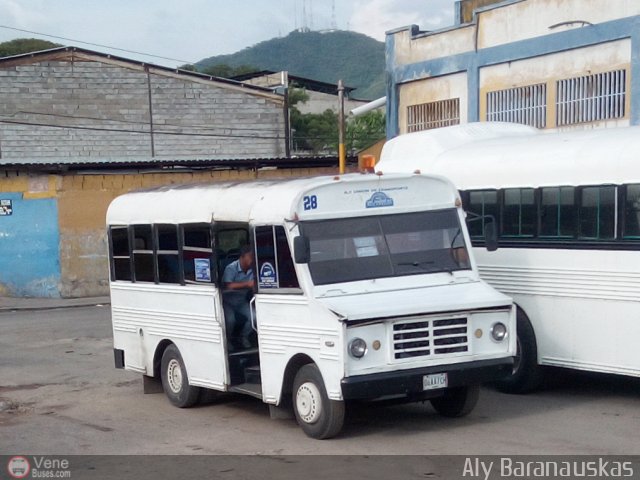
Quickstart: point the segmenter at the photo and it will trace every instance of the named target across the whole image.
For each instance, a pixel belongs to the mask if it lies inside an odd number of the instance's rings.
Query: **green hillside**
[[[385,95],[384,86],[385,48],[383,43],[362,34],[344,31],[318,32],[304,32],[294,31],[285,37],[268,40],[242,50],[234,54],[211,57],[200,61],[195,65],[200,70],[220,64],[236,67],[250,65],[260,70],[287,71],[292,75],[333,83],[342,78],[347,86],[358,88],[352,96],[362,99],[374,99]]]

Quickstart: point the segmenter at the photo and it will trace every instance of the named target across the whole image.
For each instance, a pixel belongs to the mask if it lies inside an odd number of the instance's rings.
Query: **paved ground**
[[[230,395],[218,404],[183,410],[171,406],[162,394],[142,395],[141,376],[113,368],[109,307],[92,306],[0,313],[0,454],[250,454],[276,455],[293,454],[556,454],[640,454],[640,380],[554,370],[548,386],[541,392],[525,396],[509,396],[485,387],[477,408],[465,419],[440,418],[427,403],[388,407],[362,407],[350,411],[345,429],[340,437],[325,442],[308,439],[292,420],[269,420],[268,408],[256,399]]]

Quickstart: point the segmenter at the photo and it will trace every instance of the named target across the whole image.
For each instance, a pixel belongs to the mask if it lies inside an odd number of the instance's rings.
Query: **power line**
[[[95,43],[59,36],[28,30],[18,28],[4,25],[0,25],[0,28],[26,33],[43,36],[60,40],[63,40],[103,48],[107,48],[113,50],[156,58],[173,61],[185,64],[195,64],[196,62],[178,59],[152,54],[131,50]]]
[[[77,115],[70,115],[55,113],[37,112],[25,111],[21,110],[9,115],[0,115],[5,118],[11,117],[15,119],[15,116],[21,114],[28,115],[43,116],[59,118],[79,120],[88,120],[109,122],[136,125],[148,125],[148,122],[129,120],[96,117]],[[268,131],[278,132],[281,130],[277,128],[254,128],[232,127],[223,127],[200,125],[189,125],[169,123],[163,123],[162,126],[200,130],[234,130],[257,131],[269,132]]]
[[[176,132],[159,130],[141,130],[121,129],[98,127],[64,125],[8,120],[0,119],[0,123],[27,126],[35,126],[51,128],[92,131],[96,131],[120,133],[164,135],[179,136],[209,137],[222,138],[240,138],[261,139],[278,140],[284,138],[279,135],[273,136],[249,135],[215,134],[205,133]],[[146,126],[149,124],[141,124]]]

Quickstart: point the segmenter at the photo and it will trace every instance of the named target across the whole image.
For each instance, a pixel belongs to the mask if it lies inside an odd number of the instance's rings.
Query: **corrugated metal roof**
[[[235,159],[216,159],[203,157],[187,158],[128,157],[118,158],[89,158],[71,157],[49,158],[30,158],[0,159],[0,169],[17,170],[59,171],[74,170],[106,170],[141,169],[206,168],[260,168],[269,167],[292,168],[327,167],[338,166],[338,156],[287,157],[274,157]],[[357,163],[357,157],[347,157],[348,163]]]
[[[239,88],[273,94],[272,89],[240,82],[236,80],[213,76],[197,72],[162,66],[151,63],[138,61],[124,57],[114,55],[74,46],[64,46],[45,50],[5,57],[0,57],[0,69],[5,64],[11,64],[22,61],[28,62],[29,61],[35,62],[44,58],[54,55],[67,52],[72,53],[76,52],[79,53],[99,57],[107,61],[113,60],[139,66],[149,67],[157,71],[178,74],[187,77],[191,77],[229,85]]]

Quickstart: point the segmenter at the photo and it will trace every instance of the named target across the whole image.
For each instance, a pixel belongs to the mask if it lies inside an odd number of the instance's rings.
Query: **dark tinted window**
[[[537,219],[537,211],[533,189],[504,189],[503,200],[502,233],[505,236],[525,236],[530,237],[536,235]]]
[[[575,203],[575,189],[572,187],[550,187],[541,189],[541,226],[540,235],[551,237],[575,237],[577,214],[577,209]]]
[[[288,243],[285,230],[282,226],[264,226],[255,228],[255,242],[257,255],[256,262],[258,285],[260,290],[283,288],[299,288],[299,286]]]
[[[310,250],[309,270],[316,285],[398,276],[447,272],[469,268],[469,260],[456,208],[447,210],[318,221],[301,223],[301,233],[309,240]]]
[[[152,229],[151,225],[133,225],[133,252],[134,280],[138,282],[155,282],[155,271],[153,253],[154,253]]]
[[[626,187],[626,191],[624,203],[624,236],[628,238],[635,238],[640,237],[640,185],[637,184],[633,185],[629,185]]]
[[[158,225],[156,226],[158,238],[158,250],[163,251],[173,251],[177,253],[178,249],[178,231],[176,225]]]
[[[131,263],[128,234],[128,227],[111,227],[110,232],[112,251],[112,274],[113,280],[118,280],[131,281]]]
[[[183,232],[184,239],[183,252],[183,265],[185,282],[190,283],[211,283],[213,280],[211,240],[210,225],[183,225]]]
[[[495,221],[499,221],[498,208],[498,196],[496,191],[473,191],[468,193],[468,205],[464,208],[469,212],[478,215],[488,215],[493,216]],[[468,225],[470,236],[477,238],[484,238],[484,230],[486,223],[491,220],[474,220],[471,215],[468,219]]]
[[[615,238],[615,201],[616,189],[612,186],[604,187],[585,187],[581,189],[580,196],[580,236],[584,238],[597,239],[611,239]]]
[[[158,253],[157,251],[158,281],[161,283],[180,283],[180,266],[178,246],[178,230],[177,225],[156,225]]]

